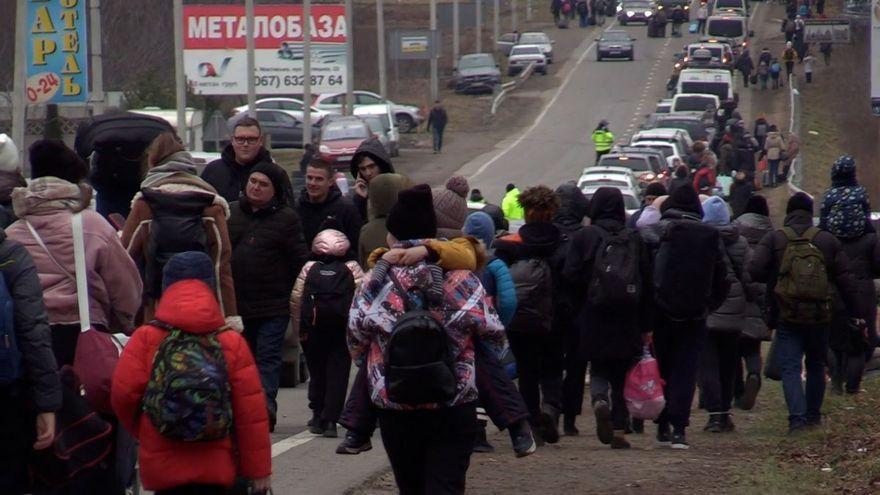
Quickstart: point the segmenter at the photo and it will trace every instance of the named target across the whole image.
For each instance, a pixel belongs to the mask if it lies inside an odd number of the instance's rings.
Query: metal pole
[[[482,6],[483,0],[476,0],[475,5],[475,36],[476,40],[475,53],[482,53],[482,26],[483,22],[482,11]]]
[[[493,45],[497,43],[499,39],[500,35],[500,0],[494,0],[493,5]]]
[[[435,45],[434,50],[435,55],[431,59],[430,63],[431,77],[431,98],[432,102],[437,100],[439,95],[438,60],[439,47]],[[430,29],[432,33],[436,33],[437,27],[437,11],[436,0],[430,0]],[[434,40],[439,41],[440,36],[435,36]]]
[[[25,151],[27,147],[25,142],[27,105],[26,94],[26,62],[25,58],[27,37],[26,32],[28,0],[18,0],[16,7],[15,42],[14,69],[12,138],[19,150],[19,159],[26,176],[30,176],[29,167],[25,167]]]
[[[458,62],[460,50],[460,28],[459,5],[459,0],[453,0],[453,67],[456,67]]]
[[[312,137],[311,133],[312,129],[311,112],[311,12],[311,0],[303,0],[303,21],[304,25],[303,48],[303,73],[304,77],[303,88],[303,148],[307,144],[311,143]]]
[[[378,60],[379,82],[379,91],[380,95],[383,99],[387,98],[387,85],[386,62],[386,53],[384,29],[384,4],[383,0],[377,0],[377,52]]]
[[[253,118],[256,118],[256,110],[255,103],[256,99],[255,76],[255,23],[254,0],[245,0],[246,16],[246,43],[247,55],[246,59],[247,63],[247,78],[248,76],[247,87],[248,115]]]
[[[103,113],[106,102],[103,84],[102,51],[101,7],[100,0],[90,0],[90,6],[89,39],[91,52],[90,62],[92,75],[91,80],[91,93],[89,97],[91,101],[94,115]]]
[[[190,140],[186,118],[186,81],[184,73],[183,42],[183,0],[174,0],[173,9],[174,45],[175,43],[175,75],[176,97],[177,123],[178,133],[185,143],[191,147],[194,145]]]
[[[526,3],[526,20],[531,22],[532,18],[532,0],[527,0]]]
[[[511,0],[511,31],[517,31],[518,17],[518,0]]]
[[[353,33],[354,29],[352,0],[345,0],[346,34],[346,102],[344,115],[353,115],[354,107],[354,65],[353,42]]]

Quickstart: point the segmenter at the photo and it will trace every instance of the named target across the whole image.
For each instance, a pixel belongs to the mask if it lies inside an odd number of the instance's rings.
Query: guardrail
[[[800,94],[795,85],[796,79],[794,75],[790,75],[788,80],[789,94],[789,111],[790,115],[789,130],[789,135],[793,134],[800,138],[800,120],[802,108],[800,100]],[[789,169],[787,184],[792,194],[799,192],[804,192],[801,187],[803,184],[803,175],[802,171],[803,163],[803,149],[801,148],[796,156],[791,162]]]
[[[526,81],[531,75],[534,72],[535,62],[531,62],[522,73],[513,80],[505,83],[501,85],[501,91],[494,97],[491,108],[491,115],[495,115],[499,106],[504,100],[508,94]]]

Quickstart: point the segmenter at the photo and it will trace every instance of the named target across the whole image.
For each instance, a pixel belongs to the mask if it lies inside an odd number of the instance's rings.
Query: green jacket
[[[520,192],[516,187],[506,193],[502,201],[501,207],[505,217],[509,220],[524,220],[524,209],[519,203],[519,198]]]
[[[387,238],[386,218],[392,207],[397,201],[398,192],[409,187],[409,180],[402,175],[393,173],[384,173],[374,178],[369,184],[368,207],[368,222],[362,226],[359,237],[358,254],[358,262],[366,269],[369,255],[377,248],[387,247]]]
[[[606,130],[596,129],[592,135],[592,140],[594,144],[595,151],[599,152],[608,151],[612,148],[614,140],[614,136],[610,131]]]

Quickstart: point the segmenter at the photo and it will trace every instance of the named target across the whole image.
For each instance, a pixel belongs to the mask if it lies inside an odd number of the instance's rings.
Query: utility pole
[[[500,0],[494,0],[493,5],[493,51],[499,39],[500,35]]]
[[[303,20],[304,24],[303,47],[303,74],[304,78],[303,85],[303,146],[305,150],[305,145],[311,143],[312,137],[311,133],[312,129],[311,116],[311,16],[311,0],[303,0]]]
[[[377,51],[379,78],[379,91],[380,95],[383,99],[387,98],[386,58],[386,53],[384,29],[384,4],[383,0],[377,0],[377,21],[376,25],[377,33]]]
[[[518,0],[511,0],[511,30],[515,32],[518,28]]]
[[[16,7],[15,40],[14,68],[12,138],[19,150],[19,159],[26,176],[30,176],[30,167],[25,167],[25,151],[27,147],[25,142],[27,105],[26,94],[26,44],[27,38],[26,34],[27,14],[27,0],[18,0]]]
[[[246,59],[247,67],[247,87],[248,115],[253,118],[256,118],[256,110],[255,103],[256,99],[255,76],[255,23],[254,0],[245,0],[246,18],[246,43],[247,55]]]
[[[459,0],[453,0],[453,66],[456,67],[459,59],[460,49],[460,27],[459,4]]]
[[[438,60],[439,46],[434,46],[434,53],[430,61],[431,79],[431,98],[432,102],[437,100],[439,96],[438,65]],[[437,8],[436,4],[437,0],[430,0],[430,29],[432,33],[432,43],[439,40],[440,36],[436,35],[437,25]]]
[[[191,146],[195,144],[190,142],[188,131],[188,126],[186,120],[186,82],[184,72],[183,41],[183,0],[174,0],[173,9],[173,21],[175,53],[175,77],[177,121],[178,133],[185,143]]]
[[[352,0],[345,0],[346,32],[346,57],[347,61],[346,68],[346,110],[345,115],[353,115],[354,111],[354,66],[353,43],[353,33],[354,29]]]
[[[91,92],[88,99],[92,102],[93,114],[103,114],[106,103],[106,98],[103,86],[102,49],[101,9],[100,0],[90,0],[90,14],[89,31],[91,55],[90,57],[91,75]]]
[[[532,18],[532,0],[526,0],[526,20],[531,22]]]
[[[483,22],[482,13],[482,6],[483,0],[476,0],[475,5],[475,34],[476,40],[475,53],[482,53],[482,26]]]

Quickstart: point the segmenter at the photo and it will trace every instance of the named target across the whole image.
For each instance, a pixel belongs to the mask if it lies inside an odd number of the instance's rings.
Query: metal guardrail
[[[501,85],[502,90],[494,97],[491,108],[491,115],[495,115],[499,106],[504,100],[508,94],[526,81],[534,71],[535,66],[535,62],[531,62],[522,73],[513,80]]]
[[[800,139],[800,124],[802,107],[800,99],[800,92],[795,86],[796,78],[792,74],[788,79],[789,97],[789,112],[790,116],[789,127],[789,133],[797,135]],[[802,145],[797,155],[792,161],[789,170],[789,174],[787,184],[792,194],[799,192],[804,192],[809,195],[801,187],[803,184],[803,174],[802,172],[804,151]]]

